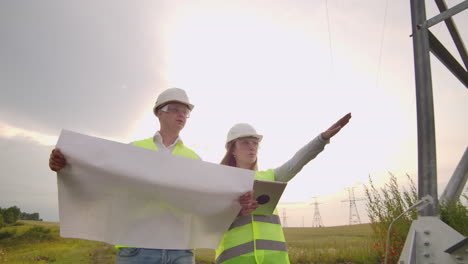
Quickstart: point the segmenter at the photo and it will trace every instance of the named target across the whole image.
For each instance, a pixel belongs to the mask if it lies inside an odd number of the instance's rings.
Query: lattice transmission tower
[[[357,224],[361,224],[361,222],[357,208],[356,201],[360,201],[365,199],[356,199],[354,193],[354,187],[350,188],[346,188],[346,191],[347,189],[349,195],[349,199],[347,200],[342,200],[342,202],[349,202],[349,225]]]
[[[318,204],[320,204],[317,201],[317,197],[313,197],[314,201],[312,204],[314,205],[314,213],[313,218],[312,227],[321,227],[325,226],[323,224],[319,210]]]
[[[282,226],[287,227],[287,219],[286,212],[286,208],[283,208],[282,213],[282,219],[281,223],[282,221]]]

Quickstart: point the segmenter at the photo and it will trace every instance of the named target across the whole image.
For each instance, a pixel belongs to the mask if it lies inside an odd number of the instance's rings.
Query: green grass
[[[362,224],[360,225],[331,227],[311,228],[284,228],[285,235],[288,245],[289,255],[291,263],[376,263],[376,258],[371,251],[373,243],[372,236],[372,230],[368,224]]]
[[[36,263],[52,263],[56,264],[75,263],[93,263],[105,264],[115,263],[115,251],[114,247],[105,243],[84,240],[63,238],[59,237],[59,228],[58,223],[29,221],[20,221],[21,225],[5,227],[0,229],[0,238],[2,233],[8,232],[9,234],[0,239],[0,263],[23,264]],[[372,231],[369,224],[360,225],[314,228],[284,228],[288,246],[291,264],[318,263],[377,263],[371,252],[372,240]],[[203,264],[214,263],[214,249],[195,249],[196,264]]]
[[[57,223],[30,221],[19,221],[25,225],[15,226],[9,226],[0,229],[0,234],[5,232],[14,233],[14,235],[0,240],[0,263],[19,264],[38,263],[54,263],[58,264],[81,263],[96,263],[109,264],[115,262],[115,251],[113,246],[98,242],[84,240],[63,238],[59,237],[59,227]]]

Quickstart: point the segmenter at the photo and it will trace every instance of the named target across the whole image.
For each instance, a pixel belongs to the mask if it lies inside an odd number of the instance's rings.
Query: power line
[[[325,0],[326,14],[327,21],[327,25],[329,41],[330,61],[331,59],[331,74],[333,75],[334,64],[333,61],[332,43],[331,35],[330,22],[329,13],[328,4],[328,0]]]
[[[377,71],[376,84],[376,88],[378,88],[379,84],[379,79],[381,67],[382,54],[384,39],[386,25],[386,21],[388,6],[388,0],[386,2],[386,3],[383,20],[383,25],[381,39],[378,62]]]

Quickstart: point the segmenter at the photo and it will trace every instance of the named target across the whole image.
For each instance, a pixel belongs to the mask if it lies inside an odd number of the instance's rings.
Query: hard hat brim
[[[254,137],[258,139],[260,143],[262,141],[263,137],[263,135],[258,134],[254,134],[248,133],[250,134],[242,134],[231,139],[225,144],[226,150],[228,146],[228,144],[229,144],[235,140],[239,139],[240,138],[250,137]]]

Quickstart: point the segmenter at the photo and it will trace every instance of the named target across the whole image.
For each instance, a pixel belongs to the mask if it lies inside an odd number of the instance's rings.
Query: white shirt
[[[153,137],[153,140],[159,151],[172,153],[173,149],[174,151],[175,146],[179,141],[182,143],[183,143],[179,135],[174,142],[174,143],[169,146],[166,147],[163,143],[163,139],[159,131],[157,131]]]
[[[157,131],[153,137],[153,140],[158,150],[164,153],[166,153],[172,154],[172,153],[176,145],[179,141],[183,144],[183,142],[179,135],[174,142],[174,143],[169,146],[166,147],[163,143],[163,139],[159,131]],[[202,160],[202,158],[197,154],[199,160]]]

